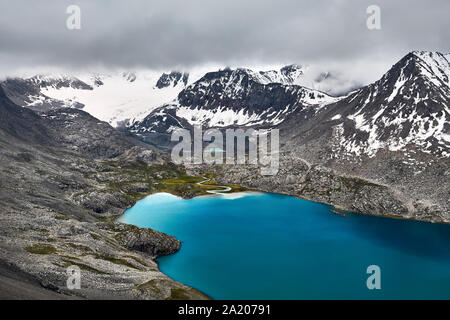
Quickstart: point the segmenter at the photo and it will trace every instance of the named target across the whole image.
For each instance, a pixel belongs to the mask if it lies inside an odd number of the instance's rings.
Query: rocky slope
[[[121,299],[126,298],[149,299],[207,298],[197,291],[172,280],[160,272],[154,259],[159,256],[174,253],[180,248],[180,242],[172,237],[153,230],[143,229],[114,222],[115,217],[139,198],[156,190],[160,180],[177,177],[183,171],[167,162],[166,158],[147,148],[140,146],[131,138],[119,133],[108,125],[77,109],[52,110],[39,115],[30,110],[15,106],[0,88],[0,203],[2,210],[0,217],[0,292],[9,293],[7,298],[104,298]],[[81,270],[81,290],[69,290],[66,286],[68,266],[78,266]]]

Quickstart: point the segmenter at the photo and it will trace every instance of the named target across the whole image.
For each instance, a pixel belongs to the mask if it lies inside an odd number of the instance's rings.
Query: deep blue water
[[[278,194],[242,193],[240,194],[207,196],[184,200],[168,194],[155,194],[140,201],[125,213],[121,221],[143,227],[149,227],[173,235],[183,242],[181,250],[174,255],[159,258],[160,270],[172,278],[197,289],[216,299],[432,299],[450,299],[450,226],[351,214],[344,216],[333,214],[329,206]],[[381,269],[381,290],[367,290],[366,281],[369,276],[366,272],[368,265],[378,265]]]

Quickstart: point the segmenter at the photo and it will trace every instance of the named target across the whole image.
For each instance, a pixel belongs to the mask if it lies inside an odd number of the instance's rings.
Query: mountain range
[[[129,71],[117,71],[98,73],[62,74],[42,74],[27,78],[19,77],[8,78],[0,84],[10,99],[18,105],[30,108],[38,112],[63,107],[73,107],[82,109],[101,120],[109,123],[114,127],[129,126],[136,122],[144,119],[152,110],[165,104],[176,101],[178,94],[188,86],[203,77],[206,72],[203,67],[187,72],[172,71],[163,73],[151,70]],[[251,72],[251,77],[261,83],[270,83],[295,84],[304,81],[308,68],[295,65],[290,65],[277,70],[254,72],[250,70],[243,70],[243,72]],[[318,84],[324,82],[325,76],[312,82]]]
[[[245,68],[232,69],[228,68],[209,72],[176,72],[158,73],[148,71],[56,76],[52,75],[7,79],[0,84],[6,94],[14,103],[40,113],[67,107],[80,109],[162,150],[171,150],[170,133],[177,128],[191,129],[195,126],[206,128],[280,128],[282,155],[332,170],[335,176],[355,176],[379,185],[388,186],[404,206],[399,215],[429,220],[450,220],[449,208],[450,106],[450,56],[435,52],[413,51],[392,66],[379,80],[338,97],[309,87],[308,67],[291,65],[270,71],[257,71]],[[318,200],[360,213],[365,210],[338,203],[331,197]],[[331,78],[325,71],[311,83],[312,87]],[[302,177],[288,179],[294,184],[295,196]],[[377,208],[376,214],[397,214]],[[233,183],[246,184],[238,176]],[[258,181],[252,181],[253,187],[259,187]]]

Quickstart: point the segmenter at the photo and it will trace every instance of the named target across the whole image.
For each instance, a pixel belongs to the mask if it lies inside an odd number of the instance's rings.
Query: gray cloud
[[[403,55],[413,50],[449,51],[450,32],[448,15],[450,4],[449,0],[436,0],[432,2],[423,0],[394,1],[390,0],[327,0],[306,1],[290,0],[229,0],[225,1],[197,0],[173,0],[159,1],[137,0],[122,1],[102,0],[57,1],[51,0],[30,1],[20,0],[12,1],[0,0],[0,71],[4,74],[17,70],[40,66],[66,68],[91,68],[97,66],[128,68],[146,67],[151,68],[186,68],[207,63],[230,65],[306,63],[328,65],[355,74],[364,82],[378,76]],[[366,7],[374,3],[381,7],[382,30],[371,31],[366,28]],[[71,4],[80,5],[82,29],[73,31],[66,29],[66,7]]]

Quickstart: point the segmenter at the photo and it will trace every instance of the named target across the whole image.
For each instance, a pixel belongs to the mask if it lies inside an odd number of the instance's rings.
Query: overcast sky
[[[124,68],[187,69],[200,65],[209,64],[236,66],[271,65],[295,63],[326,66],[348,72],[364,81],[374,80],[406,53],[413,50],[426,50],[450,52],[450,0],[396,0],[353,0],[302,1],[296,0],[166,0],[162,1],[142,0],[84,0],[80,1],[50,0],[0,0],[0,72],[2,76],[21,70],[34,68],[92,69],[101,66],[108,68]],[[70,30],[65,26],[68,15],[65,8],[73,3],[81,8],[81,30]],[[371,3],[381,7],[381,30],[369,30],[366,26],[367,15],[366,10]]]

